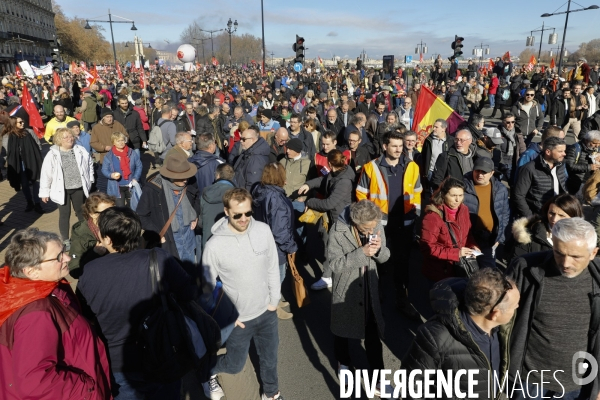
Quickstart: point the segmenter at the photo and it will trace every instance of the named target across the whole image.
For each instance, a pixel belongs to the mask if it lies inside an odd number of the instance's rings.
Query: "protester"
[[[347,207],[340,213],[331,230],[327,248],[329,264],[332,272],[333,285],[337,289],[333,292],[331,311],[331,329],[334,336],[334,349],[335,357],[338,362],[338,374],[343,370],[349,370],[353,364],[350,356],[349,339],[364,339],[369,371],[384,369],[383,352],[381,341],[384,335],[385,326],[380,303],[377,264],[386,262],[390,256],[383,227],[381,223],[382,213],[378,206],[369,200],[362,200]],[[390,385],[383,389],[378,381],[375,393],[379,397],[382,389],[391,394]]]
[[[259,134],[259,128],[255,126],[251,126],[243,132],[239,142],[234,147],[228,158],[228,162],[234,167],[236,185],[242,188],[251,189],[255,183],[259,181],[262,175],[263,168],[268,164],[269,160],[270,150],[267,143]]]
[[[437,282],[443,279],[456,276],[455,263],[459,262],[459,257],[467,257],[472,256],[474,250],[481,252],[470,232],[471,226],[468,207],[463,204],[464,194],[464,185],[462,181],[452,177],[447,177],[433,195],[431,200],[431,204],[426,207],[422,225],[420,247],[423,258],[421,270],[423,275],[431,282]]]
[[[138,250],[142,227],[140,219],[131,209],[124,207],[112,207],[101,212],[98,218],[98,227],[101,245],[109,252],[105,256],[87,263],[77,285],[77,292],[89,319],[96,320],[106,342],[111,363],[111,371],[115,384],[114,390],[115,400],[152,397],[173,400],[179,400],[181,382],[159,383],[144,376],[141,351],[136,341],[139,326],[152,305],[155,292],[150,266],[152,250],[156,255],[156,263],[163,285],[167,291],[180,300],[193,300],[197,294],[197,287],[175,259],[162,249]]]
[[[115,198],[99,191],[88,196],[82,208],[82,213],[83,219],[75,223],[72,228],[71,232],[69,253],[71,257],[69,264],[70,275],[74,278],[79,278],[85,265],[89,262],[106,254],[107,250],[101,245],[98,227],[98,218],[101,212],[108,208],[115,206]]]
[[[59,128],[53,138],[53,145],[44,159],[41,170],[39,197],[45,204],[50,200],[59,206],[59,231],[62,238],[69,244],[69,234],[71,210],[71,203],[79,221],[83,220],[82,207],[85,200],[89,195],[94,178],[93,162],[88,152],[82,147],[74,143],[75,139],[69,128]]]
[[[279,262],[280,280],[282,284],[286,274],[287,260],[287,255],[293,255],[297,252],[298,247],[294,240],[294,209],[291,201],[287,198],[284,190],[284,186],[286,181],[286,172],[281,164],[271,163],[264,168],[260,184],[255,185],[252,192],[252,207],[255,219],[268,225],[271,229],[277,248]],[[277,307],[277,314],[279,319],[288,319],[292,318],[293,314],[288,312],[283,309],[288,303],[280,301]]]
[[[116,205],[122,207],[126,205],[130,207],[132,185],[137,184],[141,177],[143,167],[139,154],[127,146],[127,137],[122,133],[116,132],[111,135],[111,140],[113,145],[104,158],[102,165],[102,173],[108,181],[106,194],[116,197]]]
[[[437,190],[443,180],[447,177],[453,177],[458,180],[462,180],[465,174],[472,171],[474,162],[476,157],[472,133],[467,129],[461,129],[455,135],[453,146],[446,152],[442,152],[438,155],[430,181],[430,185],[433,190]]]
[[[3,278],[0,282],[0,333],[4,339],[0,347],[0,380],[7,383],[3,390],[3,396],[10,399],[41,398],[65,398],[65,393],[72,397],[100,400],[111,398],[110,371],[104,345],[88,321],[81,313],[81,308],[69,284],[65,278],[68,274],[68,264],[71,259],[63,245],[61,237],[53,233],[39,231],[36,227],[15,232],[6,250],[5,266],[0,269],[0,274]]]
[[[568,176],[566,185],[568,192],[574,195],[579,191],[584,183],[591,177],[592,173],[600,168],[600,158],[597,152],[600,145],[600,131],[594,130],[582,134],[579,142],[567,147],[566,155],[564,160]]]
[[[505,377],[508,369],[509,355],[509,332],[499,327],[509,323],[517,311],[520,299],[519,291],[514,281],[506,279],[500,271],[494,268],[484,268],[474,273],[469,279],[461,278],[446,279],[437,283],[431,291],[430,300],[436,315],[418,329],[414,340],[401,364],[407,375],[416,370],[437,370],[457,376],[453,386],[454,394],[459,387],[463,390],[470,386],[467,375],[459,376],[458,371],[477,371],[478,378],[471,390],[474,396],[487,397],[491,389],[495,393],[503,392],[498,388],[511,387]],[[441,393],[442,388],[439,383],[435,383],[427,389],[432,393]],[[417,375],[417,384],[423,384],[423,375]]]
[[[547,251],[536,253],[515,259],[507,272],[521,294],[518,311],[514,320],[511,334],[509,378],[514,380],[516,373],[531,377],[531,382],[541,382],[540,370],[561,371],[555,378],[544,383],[543,389],[533,388],[531,383],[525,389],[530,393],[540,392],[540,397],[591,398],[599,396],[597,378],[582,386],[570,377],[580,373],[576,369],[580,363],[572,363],[573,357],[578,352],[586,352],[596,359],[600,356],[600,350],[593,345],[598,339],[598,332],[592,328],[597,322],[598,298],[592,294],[599,283],[600,270],[594,259],[598,251],[596,234],[592,225],[581,218],[565,218],[555,223],[552,229],[553,252]],[[530,397],[522,392],[516,392],[519,399]]]
[[[67,127],[68,122],[76,121],[75,119],[67,115],[66,115],[64,107],[61,105],[55,105],[53,109],[53,113],[54,117],[46,123],[45,129],[44,138],[47,143],[50,143],[57,129]],[[86,127],[86,131],[91,132],[91,126]],[[94,113],[97,111],[94,107]]]
[[[219,356],[209,381],[202,383],[205,395],[210,398],[211,392],[219,394],[221,390],[216,380],[219,373],[238,374],[246,363],[251,339],[258,352],[263,388],[263,400],[284,399],[280,395],[277,368],[277,356],[279,340],[276,308],[280,299],[280,278],[277,248],[269,226],[252,218],[252,197],[246,189],[238,188],[229,191],[223,197],[225,216],[212,227],[213,236],[207,243],[202,256],[202,263],[206,285],[205,294],[212,294],[217,288],[217,275],[222,283],[222,291],[234,304],[239,313],[235,326],[227,340],[227,354]],[[223,248],[236,248],[236,252],[223,252]]]

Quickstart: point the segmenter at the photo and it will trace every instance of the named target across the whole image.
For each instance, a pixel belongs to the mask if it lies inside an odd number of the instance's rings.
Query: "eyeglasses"
[[[508,291],[512,289],[512,285],[503,275],[503,284],[504,290],[500,297],[499,297],[497,301],[490,310],[491,313],[501,302],[502,302],[506,295]]]
[[[67,249],[66,245],[63,245],[62,251],[58,254],[56,258],[44,260],[40,261],[40,264],[45,262],[52,261],[56,261],[60,263],[62,263],[63,255],[66,251],[67,253]]]
[[[514,119],[513,121],[504,121],[505,124],[515,124],[515,123]]]
[[[24,121],[20,120],[22,121],[17,121],[16,124],[24,124]]]
[[[253,211],[249,211],[245,213],[233,214],[232,217],[235,221],[236,220],[240,219],[242,216],[243,215],[247,217],[251,217],[253,215]]]

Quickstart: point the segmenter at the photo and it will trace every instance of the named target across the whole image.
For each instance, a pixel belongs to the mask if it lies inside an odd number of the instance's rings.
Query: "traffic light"
[[[51,49],[51,54],[52,60],[53,70],[57,72],[60,72],[61,62],[60,63],[59,41],[54,39],[49,39],[49,41]]]
[[[304,38],[297,35],[296,36],[296,40],[292,47],[296,54],[294,62],[303,64],[304,62],[304,53],[305,49],[304,44]]]
[[[450,58],[453,59],[459,57],[463,54],[462,50],[463,46],[462,42],[464,41],[464,38],[459,36],[455,35],[455,40],[456,41],[452,42],[451,47],[454,51],[454,55]]]

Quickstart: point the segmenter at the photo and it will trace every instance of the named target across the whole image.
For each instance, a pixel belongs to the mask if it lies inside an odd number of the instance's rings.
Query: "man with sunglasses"
[[[543,398],[584,399],[596,399],[599,392],[597,377],[584,386],[574,382],[581,378],[580,369],[581,364],[574,355],[578,352],[588,352],[596,360],[600,359],[599,334],[597,328],[600,323],[600,298],[597,294],[600,286],[600,264],[595,258],[598,250],[596,233],[592,225],[581,218],[567,218],[556,222],[552,229],[553,250],[525,255],[513,261],[506,274],[513,279],[522,295],[511,333],[509,378],[514,379],[517,373],[522,377],[529,376],[529,382],[537,382],[537,388],[529,388],[529,394],[540,393],[535,398]],[[545,370],[543,392],[538,386],[541,381],[540,370]],[[516,398],[529,398],[524,395]]]
[[[525,140],[528,145],[535,136],[540,134],[544,123],[544,114],[538,102],[534,99],[535,95],[535,90],[532,88],[527,88],[525,91],[524,97],[517,102],[512,108],[511,112],[515,115],[516,126],[526,138]]]
[[[278,323],[276,310],[280,299],[280,275],[277,248],[269,225],[252,219],[252,197],[246,189],[236,188],[226,192],[223,198],[225,216],[214,224],[212,229],[213,235],[206,245],[202,258],[203,271],[206,285],[204,293],[212,296],[215,290],[220,293],[217,276],[222,284],[222,290],[234,304],[239,314],[232,332],[227,340],[227,353],[218,357],[216,365],[212,370],[211,382],[219,373],[236,374],[241,372],[246,362],[251,339],[253,340],[258,352],[264,392],[262,396],[262,400],[283,399],[279,391],[277,370],[278,332]]]
[[[431,303],[437,314],[418,329],[413,342],[401,365],[408,375],[414,370],[434,370],[458,372],[460,370],[478,370],[474,392],[480,398],[488,398],[495,374],[500,382],[497,387],[507,384],[503,380],[507,369],[509,340],[507,330],[500,328],[511,321],[519,304],[520,295],[514,282],[506,279],[497,268],[484,268],[477,271],[469,278],[450,278],[438,282],[430,292]],[[469,388],[466,373],[460,378],[460,388]],[[432,394],[441,388],[436,387],[431,389]]]

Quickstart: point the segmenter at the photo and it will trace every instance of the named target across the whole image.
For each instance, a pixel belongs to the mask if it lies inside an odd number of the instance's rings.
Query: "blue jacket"
[[[530,143],[525,152],[523,152],[518,160],[517,165],[517,171],[513,174],[514,178],[513,183],[517,181],[518,173],[520,168],[526,164],[534,160],[538,157],[541,152],[541,143]]]
[[[297,245],[294,239],[294,210],[291,202],[286,196],[284,189],[278,186],[257,184],[252,191],[254,218],[269,225],[276,243],[279,260],[279,265],[285,264],[288,255],[297,252]]]
[[[226,161],[214,154],[213,154],[203,150],[198,150],[193,156],[188,159],[188,161],[194,164],[198,169],[196,175],[196,183],[199,193],[203,193],[204,188],[212,185],[215,180],[215,172],[217,167]]]
[[[79,137],[76,139],[75,144],[79,145],[85,148],[87,152],[91,154],[92,152],[90,141],[91,137],[89,133],[82,131],[81,130]]]
[[[489,247],[493,246],[495,242],[503,243],[505,240],[505,231],[508,225],[510,213],[508,198],[508,189],[496,178],[492,177],[490,181],[492,185],[492,198],[493,206],[492,208],[494,220],[494,228],[489,239]],[[464,198],[464,203],[469,210],[472,227],[476,226],[477,215],[479,208],[479,200],[476,195],[474,185],[472,172],[468,172],[464,178],[465,189]],[[473,232],[473,237],[480,238],[477,232]]]
[[[102,172],[105,177],[108,178],[107,189],[107,194],[119,198],[121,197],[119,187],[124,178],[117,180],[113,179],[110,177],[113,172],[122,172],[118,164],[113,164],[113,158],[116,158],[111,149],[104,158],[102,166]],[[134,179],[139,182],[142,171],[142,163],[140,157],[137,152],[130,148],[128,148],[128,156],[130,159],[130,166],[131,174],[128,180],[132,180]]]

